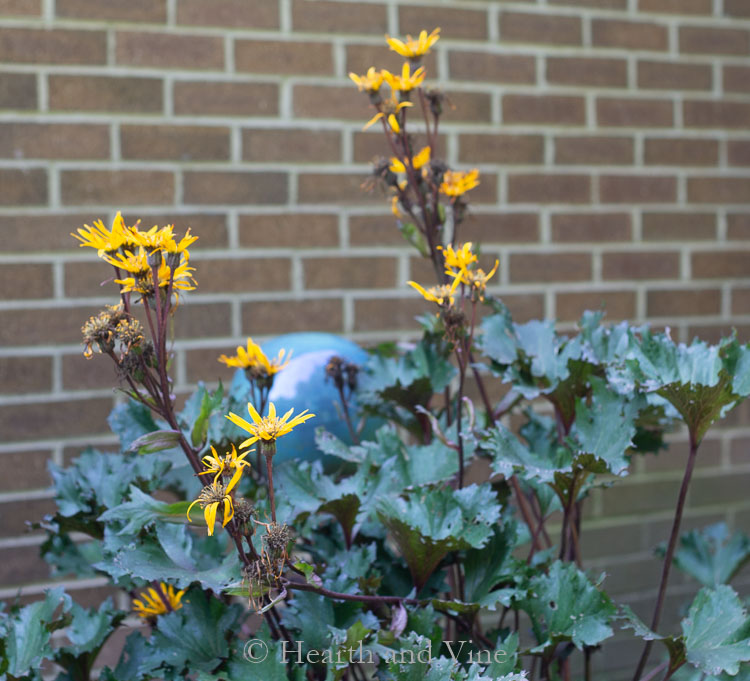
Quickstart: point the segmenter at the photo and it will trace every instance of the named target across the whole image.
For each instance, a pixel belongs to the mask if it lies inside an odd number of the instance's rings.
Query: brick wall
[[[68,233],[84,223],[122,210],[129,220],[191,227],[201,239],[192,250],[200,287],[179,311],[176,373],[179,387],[227,376],[215,357],[250,335],[300,330],[330,330],[365,342],[410,335],[421,304],[403,282],[426,271],[403,244],[383,198],[360,190],[373,156],[384,151],[379,131],[360,131],[371,112],[346,75],[374,65],[397,69],[401,61],[384,47],[383,37],[442,26],[442,39],[427,61],[430,76],[444,86],[452,103],[442,123],[442,152],[453,165],[482,169],[465,235],[501,261],[498,287],[518,319],[549,316],[569,325],[583,310],[606,304],[610,318],[669,324],[681,340],[697,334],[712,340],[735,325],[744,340],[750,333],[750,59],[750,2],[746,0],[370,0],[0,0],[0,464],[22,474],[0,478],[0,584],[43,580],[47,569],[35,558],[39,536],[25,534],[22,520],[50,510],[46,461],[62,462],[88,443],[110,443],[105,418],[113,403],[113,374],[107,363],[82,360],[78,329],[89,313],[112,300],[112,284],[99,285],[109,274],[88,250],[78,250]],[[685,455],[680,442],[668,455],[640,463],[633,477],[590,505],[590,558],[611,566],[610,554],[625,551],[626,568],[610,568],[615,591],[648,601],[657,570],[649,548],[663,537]],[[689,513],[696,525],[720,517],[748,525],[749,428],[740,413],[706,443]]]

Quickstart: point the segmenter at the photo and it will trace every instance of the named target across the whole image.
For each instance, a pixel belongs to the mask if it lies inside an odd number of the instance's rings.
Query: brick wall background
[[[463,237],[478,240],[501,261],[497,287],[519,320],[547,316],[569,326],[585,308],[607,307],[610,318],[672,326],[675,337],[715,339],[735,325],[744,341],[750,336],[750,0],[493,0],[0,0],[0,467],[0,515],[0,598],[26,583],[33,594],[48,574],[37,554],[40,536],[25,533],[23,520],[51,510],[46,463],[62,463],[86,445],[111,443],[105,419],[116,398],[109,364],[83,361],[78,330],[88,315],[114,299],[108,271],[88,249],[78,250],[69,232],[100,217],[109,223],[117,209],[147,226],[172,222],[201,236],[192,250],[200,288],[188,297],[177,318],[177,384],[183,392],[198,380],[228,376],[215,359],[250,335],[269,335],[298,330],[332,331],[366,342],[412,335],[422,304],[403,282],[427,272],[401,240],[384,197],[360,190],[372,158],[385,150],[379,130],[360,131],[371,111],[346,74],[375,65],[397,70],[401,60],[384,45],[383,36],[442,27],[442,38],[427,62],[429,77],[447,90],[452,103],[441,124],[444,157],[455,167],[479,167],[483,175]],[[590,503],[585,544],[591,566],[609,570],[611,591],[637,606],[651,602],[659,567],[650,549],[665,536],[687,449],[678,436],[669,454],[639,462],[635,475]],[[750,423],[744,407],[706,440],[690,499],[689,523],[700,525],[723,518],[738,526],[750,526]],[[671,612],[691,586],[676,579]]]

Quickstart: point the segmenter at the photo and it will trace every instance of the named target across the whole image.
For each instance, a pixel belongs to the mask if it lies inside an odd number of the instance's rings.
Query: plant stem
[[[659,624],[666,595],[667,585],[678,538],[685,504],[699,444],[696,440],[693,432],[690,432],[690,451],[678,499],[670,536],[664,560],[659,590],[650,629],[655,632]],[[632,680],[638,681],[645,667],[654,641],[646,641],[643,652]]]
[[[276,515],[275,502],[273,478],[273,466],[272,464],[273,454],[265,454],[266,463],[267,477],[269,496],[269,500],[271,508],[272,521],[276,523]]]

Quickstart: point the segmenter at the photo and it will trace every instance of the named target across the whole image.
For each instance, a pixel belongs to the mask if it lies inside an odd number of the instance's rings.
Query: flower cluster
[[[107,229],[101,220],[94,222],[93,226],[85,225],[72,235],[81,242],[79,246],[97,249],[99,257],[113,266],[117,275],[115,282],[119,284],[121,295],[133,292],[139,293],[144,302],[154,297],[156,290],[165,289],[168,295],[178,296],[180,291],[194,290],[196,284],[192,276],[195,269],[189,266],[189,246],[199,238],[190,235],[190,230],[179,240],[175,237],[172,224],[162,227],[155,226],[147,231],[138,230],[138,224],[128,227],[118,211],[111,228]]]
[[[135,599],[132,603],[133,609],[139,616],[145,619],[153,619],[160,615],[180,609],[182,605],[181,601],[185,591],[183,590],[176,591],[174,586],[161,582],[157,588],[150,587],[147,591],[142,592],[139,599]]]

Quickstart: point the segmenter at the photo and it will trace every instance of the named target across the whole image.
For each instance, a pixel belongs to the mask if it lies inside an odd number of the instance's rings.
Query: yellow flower
[[[253,342],[252,338],[248,337],[247,342],[247,350],[241,346],[236,346],[237,354],[233,356],[221,355],[218,360],[230,367],[248,369],[265,376],[272,376],[286,367],[291,358],[291,352],[287,355],[285,349],[281,349],[275,358],[269,359],[265,354],[259,345]]]
[[[409,62],[405,62],[402,68],[402,72],[400,76],[392,74],[386,70],[382,70],[383,77],[393,91],[397,91],[408,92],[421,85],[425,78],[425,67],[420,67],[413,73],[410,72],[411,66]]]
[[[161,250],[167,253],[184,253],[189,257],[186,248],[196,241],[198,237],[190,235],[190,229],[188,229],[184,237],[178,242],[175,240],[173,232],[173,225],[167,225],[161,228],[155,226],[146,232],[135,230],[133,235],[135,243],[145,248],[151,252],[157,250]]]
[[[446,247],[438,246],[438,249],[442,250],[444,255],[444,264],[446,268],[446,273],[453,274],[450,270],[455,267],[460,271],[465,271],[471,263],[477,262],[478,258],[472,251],[472,242],[466,242],[460,249],[456,250],[450,245]]]
[[[236,449],[232,444],[232,451],[226,453],[224,457],[220,457],[213,446],[211,446],[212,455],[207,455],[202,458],[202,464],[208,469],[198,474],[200,475],[215,474],[213,482],[216,483],[221,475],[226,471],[229,473],[234,469],[234,473],[230,482],[229,487],[234,487],[241,476],[244,468],[251,465],[243,459],[253,450],[249,450],[238,456]]]
[[[77,230],[78,234],[70,234],[81,242],[80,247],[87,247],[96,248],[100,257],[115,252],[123,246],[134,245],[133,236],[134,228],[127,228],[119,211],[115,217],[111,230],[107,229],[101,220],[95,221],[93,226],[85,225]]]
[[[154,291],[154,285],[151,268],[145,248],[141,245],[137,252],[127,251],[123,254],[118,252],[117,257],[105,256],[106,261],[132,275],[123,279],[115,279],[115,283],[122,285],[121,293],[136,291],[144,295],[152,295]],[[174,269],[173,288],[176,292],[180,290],[186,291],[194,290],[196,283],[192,276],[195,268],[189,267],[186,260]],[[158,287],[168,287],[171,275],[171,269],[162,255],[160,265],[158,269]]]
[[[477,168],[467,172],[461,171],[448,171],[444,174],[443,181],[440,187],[440,192],[448,196],[455,197],[460,196],[479,185],[479,172]]]
[[[378,92],[384,80],[382,73],[373,67],[370,67],[365,75],[360,76],[352,72],[349,73],[349,77],[357,84],[359,91],[365,90],[370,93]]]
[[[454,287],[459,281],[471,287],[472,292],[477,294],[479,300],[484,301],[484,293],[488,282],[494,275],[498,268],[499,262],[500,261],[496,260],[494,266],[489,273],[485,273],[483,269],[479,268],[473,269],[466,269],[455,272],[448,272],[454,279]]]
[[[274,403],[270,402],[267,416],[262,418],[252,404],[248,403],[248,412],[252,419],[252,424],[232,412],[225,417],[253,436],[244,441],[239,445],[240,449],[247,447],[259,440],[272,441],[290,432],[297,426],[314,417],[314,414],[308,414],[306,410],[289,420],[293,413],[294,409],[289,409],[281,418],[277,417]]]
[[[428,53],[430,49],[439,39],[440,28],[436,28],[428,35],[426,30],[422,30],[416,40],[410,35],[406,35],[406,41],[402,41],[395,38],[391,38],[386,34],[386,40],[392,50],[404,57],[411,59],[418,58]]]
[[[214,527],[217,513],[219,506],[223,504],[223,517],[222,528],[234,517],[234,509],[233,502],[230,492],[236,484],[240,476],[235,475],[226,486],[218,482],[213,482],[209,485],[204,487],[196,500],[191,503],[187,510],[187,517],[190,521],[189,513],[195,504],[199,504],[204,511],[204,516],[209,536],[213,535]]]
[[[461,280],[457,277],[451,285],[443,285],[431,287],[426,290],[416,282],[412,281],[406,282],[420,293],[427,301],[436,303],[441,306],[445,305],[446,301],[450,307],[454,304],[454,293]]]
[[[397,158],[393,157],[389,160],[391,160],[390,170],[396,173],[402,173],[406,172],[406,165],[411,165],[416,170],[420,169],[430,161],[431,150],[429,146],[426,146],[416,155],[412,159],[410,164],[408,158],[406,159],[407,163],[406,164]]]
[[[153,617],[180,609],[182,606],[181,600],[185,592],[184,590],[175,591],[174,587],[161,582],[159,585],[158,590],[151,588],[141,593],[140,600],[137,599],[132,602],[133,609],[140,617],[145,618]]]
[[[412,102],[402,102],[391,107],[389,106],[385,108],[390,109],[384,112],[382,111],[378,113],[365,124],[363,130],[367,129],[380,119],[386,117],[391,128],[396,133],[400,132],[400,126],[395,115],[403,108],[413,106]]]

